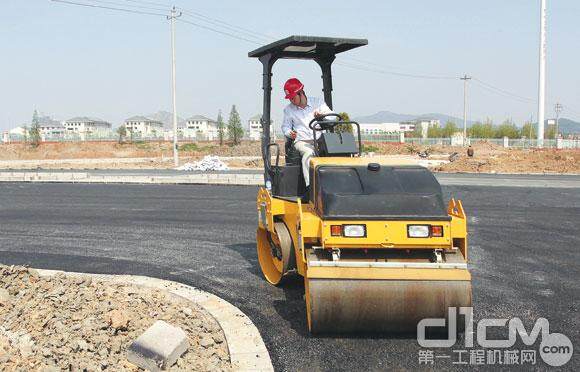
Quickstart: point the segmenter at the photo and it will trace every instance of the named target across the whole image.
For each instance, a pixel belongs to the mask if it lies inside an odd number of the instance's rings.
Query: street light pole
[[[471,77],[470,77],[465,74],[464,77],[459,78],[464,81],[464,103],[463,124],[463,146],[465,147],[467,143],[467,81],[471,79]]]
[[[545,79],[546,61],[546,0],[540,0],[541,9],[540,12],[540,33],[539,68],[538,100],[538,146],[539,148],[543,147],[544,133],[545,88],[546,83]]]
[[[174,165],[177,167],[179,164],[178,154],[177,131],[177,119],[176,96],[176,79],[175,46],[175,19],[180,16],[181,16],[182,12],[177,12],[174,5],[171,11],[171,15],[167,17],[171,22],[171,37],[172,59],[172,90],[173,112],[173,149]]]

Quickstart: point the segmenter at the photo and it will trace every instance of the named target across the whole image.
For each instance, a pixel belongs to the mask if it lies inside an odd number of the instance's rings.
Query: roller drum
[[[425,318],[446,318],[448,307],[472,306],[471,281],[373,280],[347,279],[316,279],[306,279],[306,289],[309,327],[312,333],[349,333],[356,332],[391,333],[414,332],[419,321]]]

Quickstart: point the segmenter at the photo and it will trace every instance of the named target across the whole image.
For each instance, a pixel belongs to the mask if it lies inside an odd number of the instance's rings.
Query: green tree
[[[519,138],[520,136],[520,132],[516,126],[511,119],[506,119],[503,123],[496,128],[495,127],[494,136],[496,138],[500,138],[507,137],[511,139]]]
[[[223,119],[221,110],[219,110],[217,120],[217,125],[219,142],[220,146],[223,146],[225,135],[225,125]]]
[[[548,125],[544,133],[544,138],[547,139],[555,139],[556,137],[556,130],[555,125]]]
[[[344,132],[353,133],[353,131],[352,124],[340,124],[335,126],[335,132],[339,132],[340,133]],[[345,112],[342,112],[338,114],[342,117],[342,121],[350,121],[350,119],[349,114]]]
[[[240,117],[235,105],[233,105],[229,116],[228,123],[228,134],[229,138],[233,145],[237,145],[239,144],[244,132],[243,129]]]
[[[468,130],[468,136],[471,138],[493,138],[495,130],[494,129],[493,122],[488,118],[485,123],[477,122],[472,125]]]
[[[443,138],[448,138],[452,137],[455,133],[459,131],[458,127],[455,123],[451,121],[447,121],[444,127],[442,128],[441,133]]]
[[[427,138],[441,138],[443,134],[443,129],[438,126],[440,125],[431,125],[433,126],[429,126],[427,130]]]
[[[523,126],[520,131],[521,137],[524,137],[529,139],[533,139],[537,137],[537,133],[535,125],[529,121],[527,121]]]
[[[116,131],[119,136],[118,142],[120,144],[124,142],[124,139],[127,135],[127,130],[125,126],[123,125],[122,125],[116,129],[118,130]]]
[[[37,110],[34,110],[31,126],[29,132],[30,138],[30,142],[33,147],[37,147],[40,145],[41,139],[40,127],[40,123]]]

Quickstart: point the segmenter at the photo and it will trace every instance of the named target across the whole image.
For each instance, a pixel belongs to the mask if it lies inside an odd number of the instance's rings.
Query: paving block
[[[130,346],[128,352],[128,361],[140,367],[154,372],[164,370],[173,365],[177,360],[187,349],[189,345],[186,333],[180,328],[160,320],[157,321],[133,342]]]

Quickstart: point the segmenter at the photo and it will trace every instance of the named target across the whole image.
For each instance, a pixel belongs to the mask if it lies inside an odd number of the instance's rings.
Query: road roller
[[[315,156],[310,159],[310,187],[306,188],[299,158],[288,141],[285,145],[284,164],[280,163],[281,145],[270,140],[270,119],[272,78],[272,67],[276,61],[284,59],[314,60],[321,68],[324,99],[332,110],[332,89],[331,66],[337,54],[368,44],[366,39],[291,36],[249,52],[249,57],[259,58],[263,69],[262,155],[264,166],[264,183],[257,193],[257,248],[258,260],[265,279],[274,286],[283,286],[289,275],[300,275],[304,281],[306,316],[309,331],[314,334],[329,333],[414,332],[419,321],[425,318],[447,318],[448,308],[472,306],[471,278],[467,265],[467,218],[461,202],[453,198],[446,204],[439,183],[429,170],[411,161],[407,162],[386,157],[363,156],[360,126],[333,113],[313,118],[309,125],[313,132]],[[335,130],[340,124],[349,124],[353,132]]]

